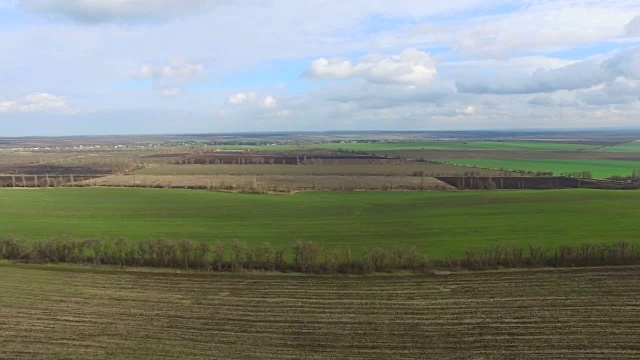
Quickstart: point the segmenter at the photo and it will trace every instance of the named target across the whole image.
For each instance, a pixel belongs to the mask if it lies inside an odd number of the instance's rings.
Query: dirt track
[[[71,270],[54,266],[0,266],[0,358],[71,358],[121,358],[312,359],[317,358],[360,359],[636,359],[640,357],[639,268],[549,270],[443,275],[427,277],[411,276],[329,277],[285,275],[222,275],[124,271],[77,267]]]

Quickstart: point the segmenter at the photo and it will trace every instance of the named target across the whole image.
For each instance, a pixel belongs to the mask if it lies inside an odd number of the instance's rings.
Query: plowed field
[[[112,270],[107,268],[5,265],[0,270],[0,358],[134,359],[186,358],[221,359],[585,359],[636,359],[640,357],[640,268],[614,268],[467,273],[423,277],[413,276],[330,277],[278,275],[228,275]]]

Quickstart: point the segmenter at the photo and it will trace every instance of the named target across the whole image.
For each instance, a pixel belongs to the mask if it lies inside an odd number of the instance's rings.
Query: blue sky
[[[445,2],[409,0],[304,0],[0,0],[0,136],[307,130],[405,130],[640,127],[640,2],[628,0],[559,0],[555,1],[453,0]]]

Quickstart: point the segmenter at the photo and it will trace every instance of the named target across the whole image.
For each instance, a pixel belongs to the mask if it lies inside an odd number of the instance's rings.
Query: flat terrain
[[[424,277],[418,276],[329,277],[252,274],[226,275],[110,270],[106,268],[8,265],[0,265],[0,358],[139,359],[498,359],[634,359],[640,358],[640,304],[638,300],[640,269],[635,267],[467,273]]]
[[[635,141],[619,144],[612,146],[604,147],[599,150],[603,151],[616,152],[640,152],[640,140]]]
[[[485,149],[502,150],[529,150],[536,151],[559,150],[591,150],[603,147],[599,145],[565,143],[550,141],[464,141],[432,140],[434,141],[398,142],[359,142],[310,144],[300,145],[273,145],[257,146],[225,145],[215,146],[221,149],[235,150],[238,149],[248,149],[264,151],[280,151],[307,149],[344,150],[365,151],[406,150],[433,149],[466,149],[481,150]]]
[[[60,189],[0,189],[0,236],[13,235],[35,240],[67,234],[80,238],[99,236],[114,237],[123,236],[136,240],[158,237],[212,241],[240,239],[254,244],[266,241],[277,247],[290,247],[295,240],[316,241],[326,249],[350,247],[355,251],[367,247],[391,248],[402,245],[414,245],[433,259],[441,259],[447,256],[462,256],[468,249],[485,249],[497,244],[522,246],[535,245],[553,247],[559,244],[573,244],[627,241],[640,245],[640,192],[630,191],[586,190],[451,192],[310,192],[291,195],[249,195],[187,190],[116,188],[64,188]]]
[[[389,176],[317,175],[310,176],[300,175],[185,175],[111,175],[81,182],[92,186],[151,187],[178,188],[182,187],[206,189],[249,191],[253,189],[264,192],[288,192],[307,190],[380,190],[454,190],[455,188],[443,182],[431,177],[405,176]]]
[[[397,175],[408,176],[417,171],[422,171],[428,175],[448,176],[461,175],[470,171],[481,171],[484,176],[505,176],[505,171],[471,169],[470,167],[441,164],[409,163],[411,164],[365,165],[239,165],[168,165],[156,166],[138,170],[134,173],[144,175],[315,175],[359,175],[368,176],[372,175],[383,176],[393,176]]]
[[[440,159],[443,161],[453,164],[458,164],[463,165],[497,169],[520,170],[553,172],[555,175],[566,174],[577,172],[591,171],[594,178],[607,178],[613,176],[630,176],[634,170],[640,170],[640,161],[608,160],[588,160],[528,159]]]
[[[372,153],[383,155],[387,155],[391,157],[399,157],[405,159],[423,159],[427,160],[442,159],[526,159],[578,160],[619,160],[640,161],[640,152],[616,152],[594,151],[547,151],[501,150],[401,150],[397,151],[377,151]]]

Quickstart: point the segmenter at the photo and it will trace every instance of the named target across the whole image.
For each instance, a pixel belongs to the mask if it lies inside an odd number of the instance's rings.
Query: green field
[[[441,161],[453,164],[495,169],[538,171],[552,172],[556,175],[587,171],[591,171],[594,178],[607,178],[613,176],[630,176],[634,170],[640,169],[640,162],[636,161],[616,160],[571,160],[549,159],[439,159]]]
[[[592,145],[572,144],[546,142],[524,141],[510,142],[488,141],[423,141],[421,142],[378,143],[365,144],[367,143],[349,144],[324,144],[321,148],[328,149],[343,149],[367,151],[404,150],[436,149],[449,150],[519,150],[544,151],[557,151],[562,150],[566,151],[585,150],[595,149],[599,146]]]
[[[532,141],[515,141],[511,142],[493,141],[444,141],[437,141],[401,142],[379,143],[332,143],[301,145],[275,145],[253,146],[231,145],[221,145],[216,147],[221,149],[234,150],[247,149],[265,151],[269,150],[276,151],[302,150],[317,149],[333,150],[374,151],[411,150],[431,149],[452,150],[519,150],[542,151],[565,151],[592,150],[601,147],[596,145],[572,144],[552,142]]]
[[[640,140],[636,140],[638,141],[629,142],[607,147],[600,149],[600,151],[609,152],[640,152]]]
[[[462,192],[390,192],[300,193],[293,195],[253,195],[181,190],[82,188],[74,189],[0,190],[0,235],[12,235],[38,240],[66,234],[81,238],[96,236],[116,237],[125,236],[132,240],[160,237],[171,239],[216,240],[230,241],[238,239],[253,243],[267,241],[276,246],[287,247],[298,239],[320,242],[326,249],[347,246],[356,251],[365,247],[381,246],[389,249],[399,245],[415,245],[433,259],[462,255],[468,249],[483,249],[497,244],[527,246],[531,244],[550,246],[591,242],[615,242],[623,240],[640,243],[640,192],[622,192],[591,190]]]

